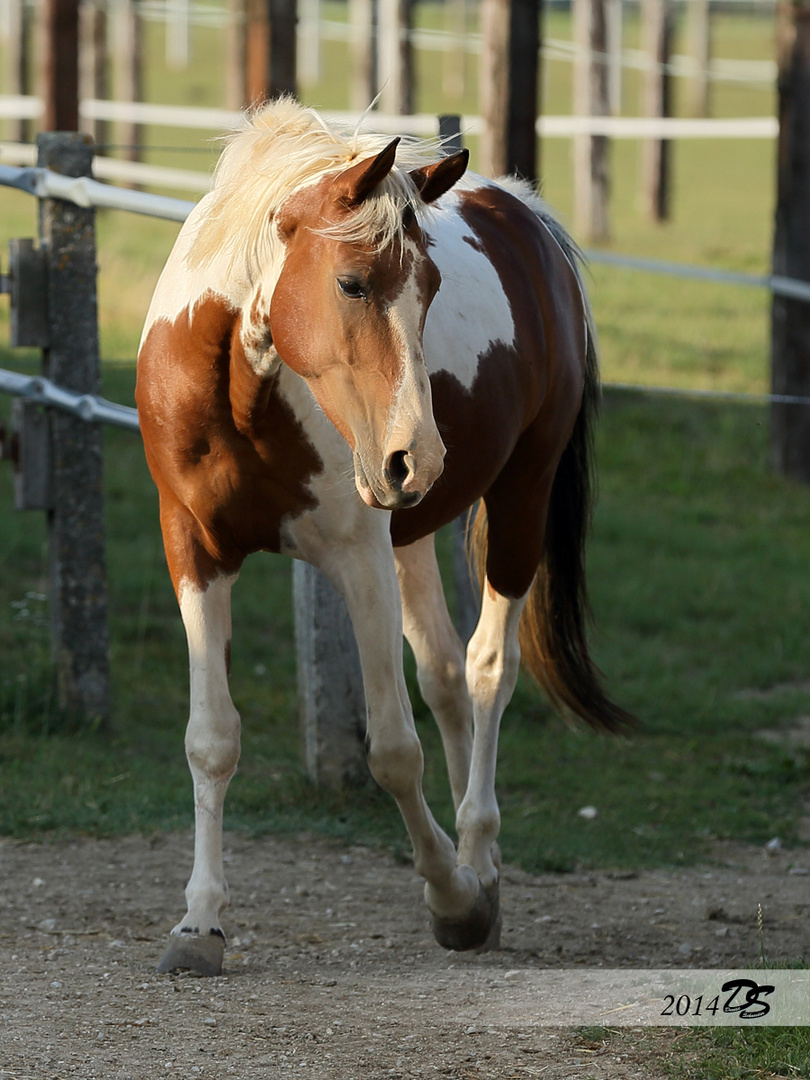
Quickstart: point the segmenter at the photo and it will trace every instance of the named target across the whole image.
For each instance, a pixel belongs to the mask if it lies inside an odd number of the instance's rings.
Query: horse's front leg
[[[369,549],[358,546],[345,550],[323,567],[346,598],[358,643],[367,702],[369,766],[376,781],[395,797],[413,845],[415,870],[426,879],[426,900],[435,918],[454,927],[467,949],[486,942],[496,913],[472,866],[458,864],[454,844],[435,821],[422,791],[423,755],[404,678],[402,663],[402,619],[400,595],[390,542],[387,538]]]
[[[218,918],[228,903],[228,890],[223,870],[222,847],[223,804],[230,779],[236,770],[240,749],[240,718],[232,703],[228,687],[228,677],[231,629],[230,596],[233,577],[217,576],[205,584],[182,578],[178,586],[178,598],[188,641],[190,665],[190,714],[184,743],[194,786],[195,824],[194,866],[186,889],[187,913],[171,932],[169,944],[157,970],[162,973],[187,968],[205,976],[221,974],[225,940]]]

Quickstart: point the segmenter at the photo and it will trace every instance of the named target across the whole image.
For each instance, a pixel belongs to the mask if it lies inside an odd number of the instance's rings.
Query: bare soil
[[[754,967],[764,946],[771,963],[810,954],[810,852],[772,852],[735,845],[718,845],[712,865],[682,870],[533,876],[506,866],[502,881],[503,949],[483,954],[448,954],[433,944],[415,870],[376,850],[339,848],[311,837],[292,840],[227,837],[227,863],[233,899],[224,923],[230,938],[223,978],[154,975],[166,934],[182,912],[182,891],[191,863],[191,837],[184,835],[35,844],[0,841],[0,1073],[3,1080],[52,1080],[68,1077],[138,1080],[159,1076],[344,1078],[350,1080],[533,1078],[548,1080],[659,1080],[682,1038],[676,1030],[621,1028],[609,1036],[545,1025],[536,990],[543,972],[561,968]],[[762,905],[762,936],[756,918]]]

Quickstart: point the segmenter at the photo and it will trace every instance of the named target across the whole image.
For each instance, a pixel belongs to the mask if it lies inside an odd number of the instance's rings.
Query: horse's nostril
[[[403,450],[391,454],[384,470],[384,476],[386,480],[394,490],[399,491],[411,472],[415,463],[410,454]]]

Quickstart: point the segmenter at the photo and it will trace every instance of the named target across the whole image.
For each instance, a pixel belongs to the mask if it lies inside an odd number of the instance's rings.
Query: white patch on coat
[[[430,373],[445,371],[455,376],[467,390],[471,387],[476,375],[480,357],[488,352],[494,341],[511,345],[515,338],[515,327],[510,305],[495,268],[485,254],[478,250],[480,242],[459,213],[459,196],[455,187],[437,203],[424,231],[432,241],[427,250],[440,271],[442,279],[440,290],[429,310],[424,333],[425,356]],[[474,190],[488,184],[479,177],[463,178],[456,188]]]
[[[265,267],[259,280],[253,283],[234,274],[230,269],[225,254],[203,265],[191,265],[188,256],[197,232],[210,208],[210,194],[200,200],[184,223],[158,280],[145,321],[140,344],[144,343],[152,325],[161,318],[173,323],[180,313],[187,307],[191,318],[196,305],[207,292],[222,298],[235,311],[242,309],[247,313],[251,311],[253,297],[257,290],[261,291],[261,315],[269,311],[270,301],[283,265],[283,260]],[[260,362],[256,373],[263,374]]]

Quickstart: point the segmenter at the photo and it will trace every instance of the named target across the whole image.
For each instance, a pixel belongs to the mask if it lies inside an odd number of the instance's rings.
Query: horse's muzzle
[[[359,455],[355,454],[355,476],[357,489],[367,506],[389,510],[410,508],[418,504],[431,488],[443,470],[443,463],[440,459],[436,464],[420,468],[416,457],[410,451],[400,450],[389,454],[377,478],[369,474],[364,467]]]

